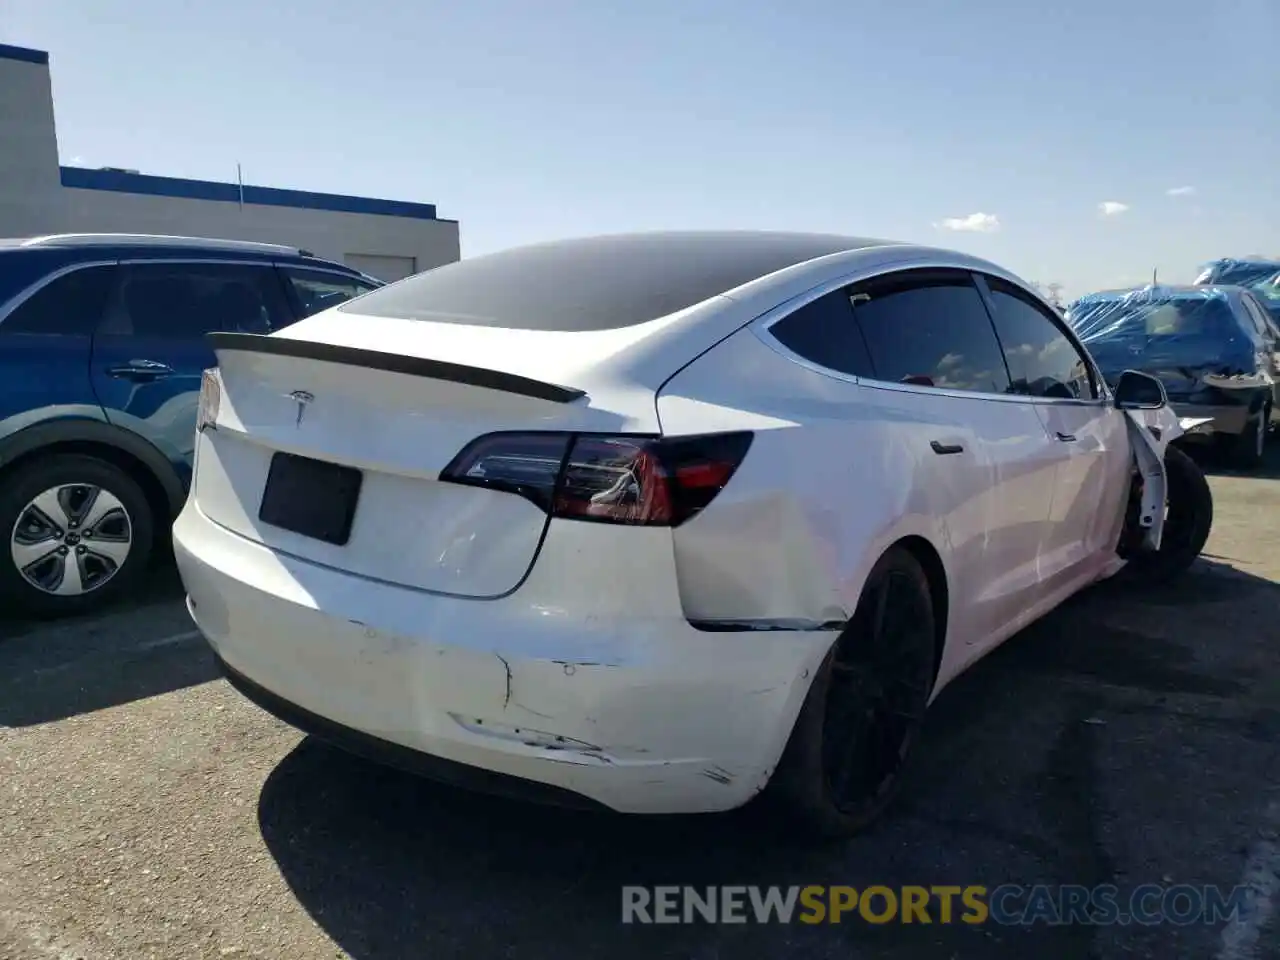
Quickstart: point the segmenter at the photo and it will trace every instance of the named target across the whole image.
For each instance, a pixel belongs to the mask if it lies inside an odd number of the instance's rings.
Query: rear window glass
[[[73,270],[50,281],[19,304],[0,324],[0,333],[15,333],[53,335],[91,335],[98,322],[115,277],[116,267],[111,265],[98,265]]]
[[[31,256],[26,250],[7,250],[0,246],[0,308],[11,298],[20,293],[51,271],[62,265],[63,261],[54,261],[47,257]]]
[[[1111,300],[1073,307],[1069,319],[1080,338],[1087,343],[1134,335],[1150,337],[1196,337],[1229,335],[1236,322],[1230,306],[1224,298],[1215,296],[1202,298]]]
[[[555,331],[592,331],[632,326],[678,311],[762,276],[820,256],[880,243],[876,241],[817,235],[741,234],[658,234],[605,237],[549,243],[500,252],[435,268],[372,292],[338,310],[357,314],[507,328]]]

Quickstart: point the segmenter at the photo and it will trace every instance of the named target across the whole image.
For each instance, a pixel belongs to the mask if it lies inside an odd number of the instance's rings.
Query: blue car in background
[[[1223,258],[1207,264],[1195,282],[1199,285],[1234,285],[1249,289],[1267,310],[1276,335],[1280,337],[1280,260],[1264,259],[1243,259]]]
[[[1276,274],[1268,277],[1262,281],[1253,283],[1248,287],[1249,291],[1262,305],[1268,312],[1273,334],[1280,341],[1280,271]]]
[[[121,595],[134,584],[185,501],[191,470],[197,404],[203,370],[216,364],[204,336],[213,330],[268,334],[311,314],[381,286],[377,279],[295,248],[259,243],[151,236],[97,234],[0,240],[0,610],[51,616],[83,611]]]
[[[1095,359],[1105,380],[1112,385],[1124,370],[1133,369],[1158,377],[1164,385],[1171,404],[1179,416],[1211,419],[1205,430],[1187,435],[1188,440],[1209,435],[1241,466],[1254,467],[1263,459],[1280,387],[1276,334],[1265,308],[1249,290],[1229,285],[1161,286],[1097,292],[1076,300],[1067,308],[1066,318]]]
[[[1265,259],[1255,259],[1222,258],[1207,264],[1195,282],[1196,285],[1230,285],[1250,287],[1280,273],[1280,261]]]

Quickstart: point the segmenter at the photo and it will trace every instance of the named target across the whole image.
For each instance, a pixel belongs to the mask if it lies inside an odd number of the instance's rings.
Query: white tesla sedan
[[[462,261],[407,278],[270,335],[213,334],[219,365],[203,381],[193,489],[173,536],[191,613],[235,687],[284,720],[354,751],[438,778],[558,802],[637,812],[721,811],[766,791],[803,826],[841,835],[869,823],[888,803],[927,703],[968,665],[1076,592],[1129,566],[1164,576],[1190,565],[1207,537],[1212,505],[1202,474],[1168,442],[1180,433],[1158,380],[1127,372],[1112,391],[1056,312],[1013,275],[991,263],[942,249],[828,235],[708,232],[623,235],[542,244]]]

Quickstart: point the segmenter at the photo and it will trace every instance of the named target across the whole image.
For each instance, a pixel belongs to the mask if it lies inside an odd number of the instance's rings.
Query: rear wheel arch
[[[945,591],[945,576],[937,580],[942,560],[924,537],[907,536],[886,546],[872,565],[859,596],[857,609],[832,643],[811,682],[784,749],[764,791],[768,802],[776,803],[796,828],[830,838],[859,832],[880,817],[896,795],[901,782],[901,768],[916,737],[931,695],[931,678],[936,680],[938,621],[932,611],[940,589]],[[906,691],[910,709],[888,715],[901,717],[896,759],[890,767],[868,767],[877,777],[875,790],[863,797],[844,796],[844,778],[831,773],[829,740],[833,735],[842,740],[849,729],[840,719],[849,707],[856,717],[876,708],[876,694],[861,693],[855,678],[861,669],[853,661],[868,658],[858,650],[869,651],[869,667],[884,682],[874,685],[883,690]],[[914,639],[880,631],[875,621],[887,615],[915,620]],[[902,650],[902,654],[890,654],[890,660],[909,665],[908,674],[882,673],[874,666],[881,657],[876,651]],[[907,587],[907,594],[887,603],[882,592],[894,582]],[[878,738],[858,734],[847,742],[857,747],[876,744]],[[891,635],[899,638],[886,646],[875,641]],[[836,755],[846,749],[831,739]],[[856,682],[849,688],[850,666]]]
[[[104,422],[86,419],[53,421],[28,427],[0,441],[0,478],[23,465],[45,456],[71,454],[93,457],[112,464],[128,474],[142,489],[156,517],[175,518],[185,502],[186,490],[178,473],[168,458],[150,442],[129,431]]]
[[[918,535],[910,535],[897,541],[884,551],[886,553],[896,547],[901,547],[911,553],[923,569],[927,579],[933,608],[936,640],[934,670],[934,679],[936,683],[944,652],[947,635],[949,604],[949,589],[946,571],[940,554],[928,540]]]

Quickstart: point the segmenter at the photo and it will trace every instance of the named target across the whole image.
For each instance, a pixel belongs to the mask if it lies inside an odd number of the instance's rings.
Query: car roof
[[[651,231],[558,240],[509,249],[448,264],[407,279],[337,309],[343,312],[488,326],[516,326],[567,331],[625,327],[669,315],[773,273],[834,254],[893,245],[894,241],[829,234],[770,231]]]
[[[317,257],[308,250],[288,245],[231,239],[163,235],[105,233],[74,233],[0,239],[0,249],[7,252],[28,251],[62,257],[69,261],[77,259],[77,254],[92,251],[95,255],[128,256],[144,251],[148,256],[165,257],[181,257],[197,254],[203,257],[284,260],[333,268],[357,277],[361,272],[339,262]]]
[[[1209,267],[1250,266],[1256,265],[1261,266],[1273,266],[1280,270],[1280,260],[1269,257],[1247,257],[1241,258],[1227,257],[1210,261],[1204,266]]]

